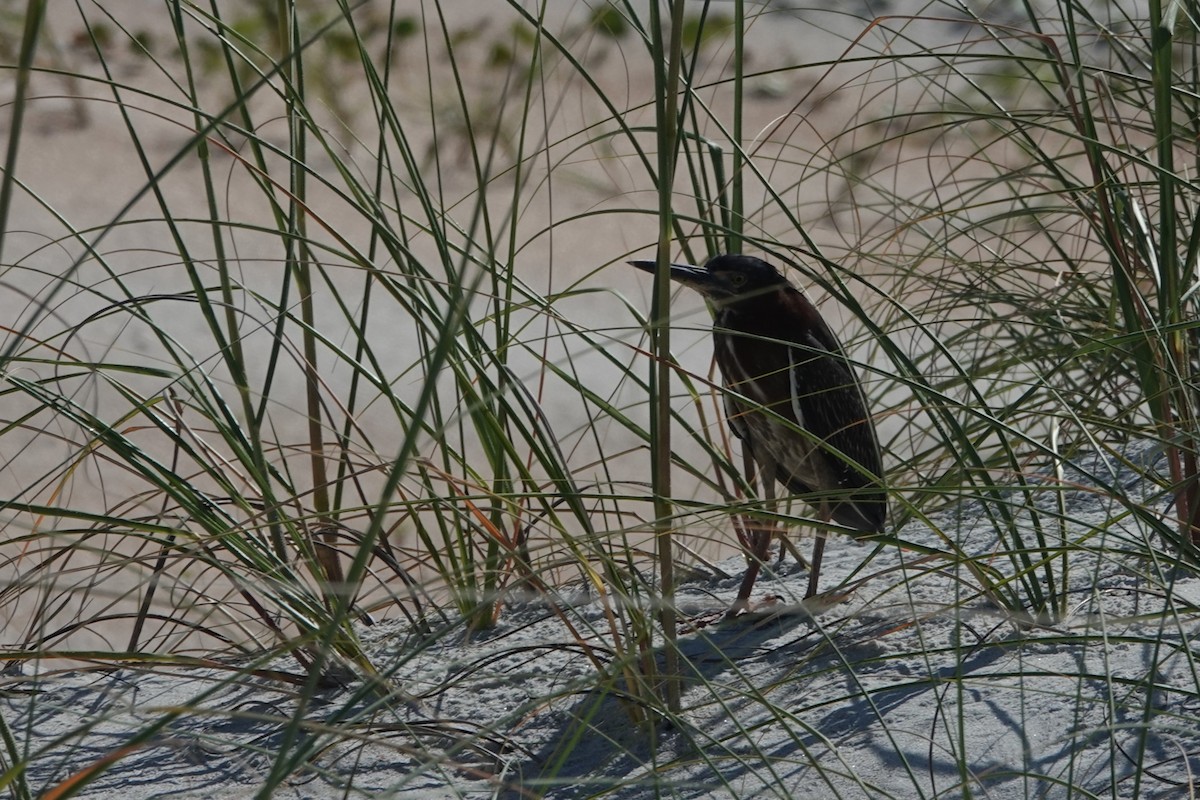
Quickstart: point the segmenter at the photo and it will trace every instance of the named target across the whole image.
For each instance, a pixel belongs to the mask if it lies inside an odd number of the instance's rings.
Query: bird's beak
[[[705,268],[684,264],[669,264],[670,277],[674,280],[704,293],[713,282],[711,274]],[[652,274],[657,271],[657,262],[653,260],[634,260],[627,262],[632,266]]]

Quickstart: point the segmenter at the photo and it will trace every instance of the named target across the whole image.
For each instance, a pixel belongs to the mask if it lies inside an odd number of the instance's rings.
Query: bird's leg
[[[805,599],[811,598],[816,594],[822,557],[826,538],[822,535],[817,537],[815,541],[810,566],[810,573]]]
[[[786,554],[790,554],[801,569],[805,569],[809,568],[809,562],[798,549],[788,536],[786,531],[782,526],[776,531],[776,535],[780,543],[780,551],[776,563],[777,572],[782,566]]]
[[[777,531],[777,522],[773,521],[759,523],[758,536],[754,543],[753,557],[760,565],[767,560],[771,542]],[[761,485],[765,511],[775,512],[777,508],[775,485],[775,477],[776,465],[772,459],[763,467]]]
[[[769,547],[775,531],[775,522],[750,521],[746,526],[749,534],[749,563],[740,586],[737,599],[726,616],[732,617],[749,608],[749,599],[759,572],[768,555]],[[774,482],[775,464],[772,459],[766,459],[756,471],[758,484],[767,508],[773,511],[775,506],[775,491]],[[747,449],[743,459],[749,477],[753,468],[754,461]]]
[[[809,579],[805,599],[813,597],[817,592],[820,569],[827,534],[819,531],[815,539],[811,562]],[[823,520],[828,522],[832,515],[824,502],[820,509],[820,515]]]
[[[742,547],[744,553],[749,553],[753,548],[753,533],[757,524],[751,514],[736,514],[734,520],[739,543]],[[743,472],[750,490],[754,495],[758,495],[758,475],[757,466],[747,445],[743,447]]]

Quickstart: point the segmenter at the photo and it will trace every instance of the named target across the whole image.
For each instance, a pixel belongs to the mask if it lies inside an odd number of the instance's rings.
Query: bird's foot
[[[823,592],[808,594],[801,602],[802,607],[813,616],[817,616],[834,607],[842,604],[849,600],[855,593],[856,586],[829,589]]]
[[[708,610],[693,614],[680,616],[677,621],[677,628],[681,633],[701,631],[711,626],[725,624],[735,620],[740,621],[756,621],[772,616],[784,607],[780,596],[769,595],[756,602],[745,600],[738,600],[726,611]]]
[[[748,618],[769,615],[776,612],[780,606],[782,598],[776,595],[768,595],[755,604],[747,599],[738,599],[723,616],[722,621],[727,622],[741,618]]]
[[[682,616],[677,620],[677,630],[681,633],[696,633],[722,621],[728,613],[717,610],[710,610],[698,614]]]

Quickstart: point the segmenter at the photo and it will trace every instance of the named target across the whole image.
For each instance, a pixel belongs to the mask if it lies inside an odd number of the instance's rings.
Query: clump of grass
[[[916,554],[922,568],[881,568],[867,584],[883,598],[920,597],[926,582],[951,577],[959,593],[944,600],[943,616],[999,608],[1020,643],[1065,620],[1100,562],[1118,563],[1167,593],[1197,562],[1195,185],[1194,34],[1153,2],[1146,18],[1111,6],[1107,20],[1073,4],[999,21],[961,11],[874,19],[816,15],[826,32],[809,53],[745,45],[789,16],[736,2],[731,16],[602,4],[581,15],[513,3],[468,31],[432,2],[415,18],[397,12],[280,1],[230,9],[169,4],[154,25],[101,9],[51,20],[94,46],[97,69],[70,75],[92,124],[124,131],[112,170],[138,179],[94,197],[86,220],[72,219],[70,197],[22,178],[50,85],[61,77],[33,3],[9,63],[15,87],[0,200],[0,242],[11,296],[24,298],[3,346],[3,608],[12,663],[101,662],[214,653],[256,677],[291,656],[306,700],[330,682],[356,677],[362,688],[311,738],[303,701],[285,728],[264,793],[403,699],[403,665],[440,644],[485,633],[527,598],[541,597],[593,667],[596,696],[612,696],[655,748],[661,719],[698,740],[696,709],[724,701],[713,678],[686,687],[672,595],[676,569],[707,560],[731,535],[730,514],[762,515],[723,423],[703,310],[637,283],[621,262],[632,253],[698,261],[717,251],[753,251],[784,264],[840,322],[883,432],[894,513],[885,545]],[[1079,529],[1067,492],[1080,481],[1112,496],[1117,516],[1139,519],[1143,538]],[[361,646],[366,624],[398,615],[413,635],[389,663]],[[1120,487],[1096,456],[1137,466],[1155,493]],[[6,780],[34,794],[32,759],[12,747]],[[1130,441],[1155,441],[1165,455],[1166,475],[1130,454]],[[794,88],[783,100],[747,96],[746,83],[769,78]],[[964,507],[987,524],[966,535],[947,520]],[[564,586],[587,590],[599,616],[564,600]],[[766,689],[751,704],[791,721]],[[927,524],[933,538],[917,541],[907,523]],[[788,522],[808,514],[799,502],[780,514]],[[1153,691],[1153,669],[1130,690]]]

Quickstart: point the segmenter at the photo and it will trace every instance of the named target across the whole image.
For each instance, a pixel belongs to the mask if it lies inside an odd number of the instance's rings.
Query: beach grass
[[[1162,683],[1163,664],[1188,661],[1197,608],[1175,588],[1196,578],[1200,532],[1196,186],[1200,85],[1194,3],[1013,5],[974,14],[958,3],[930,3],[885,15],[747,4],[497,3],[480,17],[458,3],[169,2],[140,14],[103,2],[66,11],[32,0],[2,24],[7,136],[0,192],[0,260],[10,307],[0,363],[4,644],[12,677],[131,665],[154,673],[221,663],[227,687],[252,678],[289,681],[299,700],[279,721],[256,792],[265,797],[301,774],[325,780],[320,757],[386,729],[395,749],[430,770],[461,776],[462,751],[506,739],[513,720],[580,696],[612,703],[639,743],[628,752],[683,772],[707,758],[716,777],[729,757],[757,775],[800,762],[838,797],[847,765],[804,756],[818,731],[783,703],[789,679],[736,692],[794,741],[783,757],[756,747],[754,726],[720,739],[721,759],[697,720],[730,702],[713,669],[696,669],[688,641],[705,637],[676,606],[676,587],[700,574],[719,580],[740,519],[774,519],[791,529],[821,527],[800,498],[773,512],[756,498],[728,429],[703,306],[624,265],[630,257],[699,262],[718,252],[749,252],[785,266],[839,330],[864,384],[883,447],[892,516],[846,586],[896,615],[897,628],[953,619],[952,646],[912,640],[885,656],[841,656],[838,629],[811,622],[845,682],[838,703],[875,702],[865,674],[883,661],[930,665],[934,648],[1044,647],[1048,634],[1093,656],[1112,643],[1079,618],[1109,574],[1130,575],[1159,604],[1140,621],[1174,633],[1136,642],[1150,650],[1138,675],[1094,675],[1112,708],[1103,725],[1135,727],[1132,779],[1114,767],[1109,795],[1084,768],[1039,776],[1024,760],[1024,796],[1137,796],[1154,774],[1158,712],[1180,724],[1184,752],[1171,774],[1197,766],[1195,723],[1179,710],[1200,701],[1200,680]],[[591,669],[571,684],[523,702],[506,718],[397,723],[413,705],[410,666],[443,647],[487,640],[532,606],[546,610]],[[0,714],[3,787],[15,797],[79,795],[123,757],[47,769],[56,744],[36,743],[15,712]],[[975,774],[964,709],[971,678],[938,672],[961,796],[984,795],[993,776]],[[496,792],[552,793],[580,779],[567,765],[601,726],[585,714],[533,780],[492,772]],[[210,715],[202,693],[130,734],[133,749],[184,718]],[[106,179],[62,172],[77,159],[59,148],[103,147]],[[403,620],[406,633],[384,651],[363,641],[384,620]],[[1008,676],[1014,692],[1042,695],[1044,675],[1031,665]],[[1080,491],[1106,500],[1109,526],[1077,510]],[[1094,705],[1093,684],[1080,678],[1063,702]],[[637,791],[655,778],[638,787],[598,782],[579,796]],[[907,767],[916,796],[933,796],[919,770]],[[736,657],[704,651],[736,673]],[[331,711],[319,697],[344,686]]]

